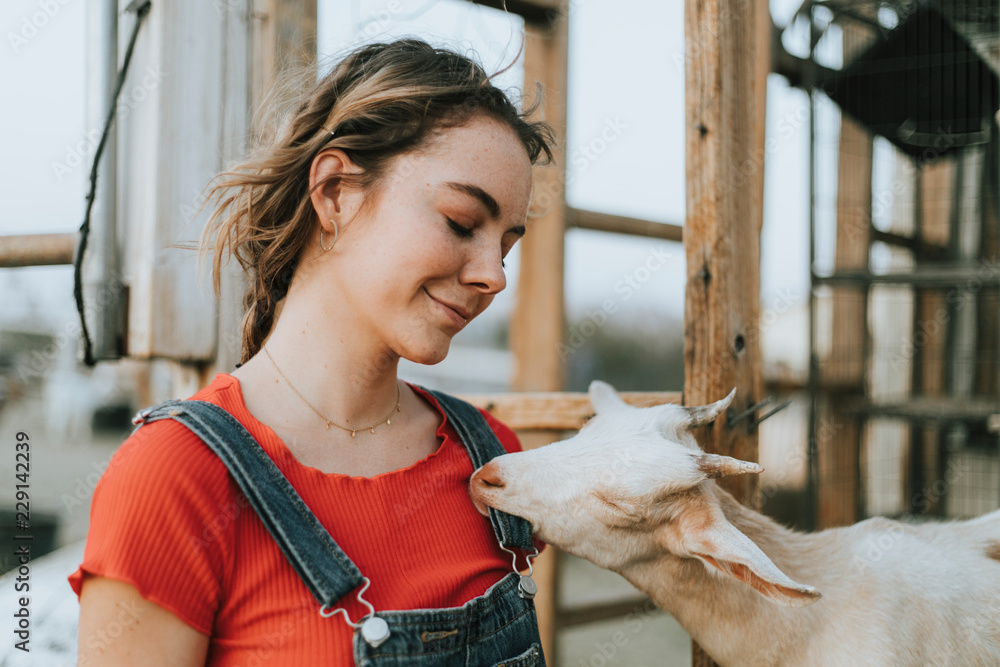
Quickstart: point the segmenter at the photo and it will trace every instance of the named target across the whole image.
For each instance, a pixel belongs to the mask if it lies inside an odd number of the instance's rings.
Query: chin
[[[443,344],[431,345],[419,350],[407,350],[402,356],[412,362],[430,366],[438,364],[446,358],[450,348],[450,340]]]

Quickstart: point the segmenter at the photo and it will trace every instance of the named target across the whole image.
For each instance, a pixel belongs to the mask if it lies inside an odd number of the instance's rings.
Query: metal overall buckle
[[[538,547],[534,547],[534,553],[525,556],[529,571],[527,575],[521,574],[518,585],[518,595],[523,599],[528,600],[532,600],[537,593],[538,589],[537,585],[533,580],[531,576],[533,574],[532,559],[539,555]],[[519,572],[516,566],[517,554],[512,550],[505,547],[501,543],[500,548],[513,556],[512,564],[512,568],[515,573]]]
[[[318,613],[325,618],[331,617],[342,612],[346,623],[353,628],[361,628],[361,636],[372,648],[377,648],[389,638],[390,634],[389,626],[383,618],[375,616],[375,608],[362,595],[370,587],[371,581],[365,576],[365,584],[359,591],[356,599],[368,608],[369,613],[363,617],[359,623],[352,622],[344,608],[329,609],[329,605],[323,605]]]

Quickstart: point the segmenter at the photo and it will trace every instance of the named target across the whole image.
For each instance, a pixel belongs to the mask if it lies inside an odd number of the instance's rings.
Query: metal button
[[[518,593],[521,598],[531,600],[537,593],[537,585],[530,576],[525,575],[521,575],[518,587]]]
[[[374,648],[377,648],[389,638],[390,632],[387,622],[383,619],[376,616],[372,616],[363,622],[361,629],[362,636],[367,643]]]

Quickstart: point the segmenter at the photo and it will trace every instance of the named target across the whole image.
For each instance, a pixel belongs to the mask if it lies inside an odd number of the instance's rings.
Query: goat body
[[[915,525],[875,517],[852,526],[808,534],[792,531],[740,504],[710,478],[761,470],[757,465],[702,453],[689,430],[712,420],[725,409],[734,394],[710,406],[634,408],[623,403],[607,384],[594,382],[590,393],[597,415],[574,438],[542,448],[498,457],[477,471],[470,482],[471,497],[482,512],[489,506],[530,519],[540,539],[622,575],[677,619],[701,646],[722,666],[975,666],[1000,666],[1000,510],[972,520]]]

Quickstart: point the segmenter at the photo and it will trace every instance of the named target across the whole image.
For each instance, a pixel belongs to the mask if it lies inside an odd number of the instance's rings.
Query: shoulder
[[[522,451],[522,447],[514,431],[484,408],[476,407],[498,439],[505,450],[509,453]],[[433,404],[435,409],[443,420],[442,424],[447,423],[447,416],[434,393],[423,387],[408,382],[411,388]],[[466,400],[448,393],[448,397],[459,400]]]
[[[522,447],[518,438],[512,429],[491,414],[486,410],[482,408],[478,408],[481,414],[483,415],[490,427],[497,436],[503,447],[509,453],[518,452],[522,451]]]
[[[161,499],[162,512],[217,515],[219,505],[233,500],[236,490],[225,465],[202,441],[196,434],[174,419],[163,419],[140,426],[122,444],[111,459],[95,491],[95,501],[103,500],[117,509],[141,499]],[[219,378],[214,382],[191,398],[224,404],[224,397],[219,394]]]

